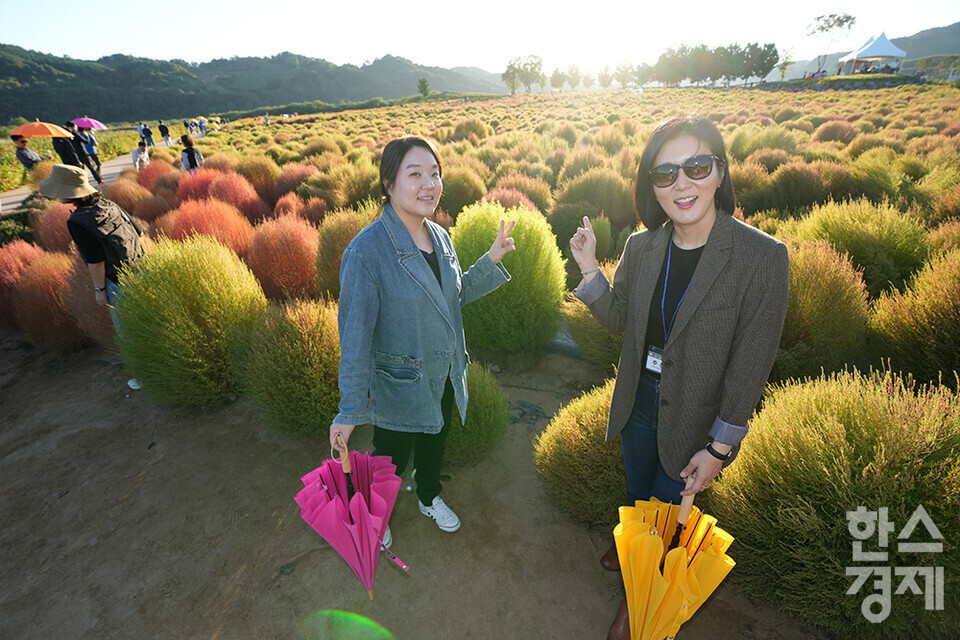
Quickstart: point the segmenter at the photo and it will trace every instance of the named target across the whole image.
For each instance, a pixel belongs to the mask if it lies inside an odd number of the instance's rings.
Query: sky
[[[285,51],[342,64],[364,65],[386,55],[397,55],[420,65],[447,68],[468,66],[500,74],[513,57],[540,55],[545,73],[576,63],[582,71],[594,72],[606,65],[613,69],[621,61],[652,64],[667,47],[775,42],[782,57],[789,52],[793,60],[810,59],[823,52],[851,51],[883,31],[891,39],[960,21],[960,3],[956,0],[911,0],[891,11],[875,0],[813,0],[784,4],[775,0],[683,1],[562,0],[546,3],[518,0],[425,2],[394,0],[301,1],[283,0],[245,0],[194,2],[170,0],[155,4],[113,0],[99,0],[80,10],[76,2],[45,0],[40,4],[15,0],[0,0],[0,42],[60,56],[91,61],[115,53],[164,60],[179,58],[195,63],[236,56],[270,57]],[[807,36],[808,27],[818,15],[847,12],[857,19],[853,27],[825,37]]]

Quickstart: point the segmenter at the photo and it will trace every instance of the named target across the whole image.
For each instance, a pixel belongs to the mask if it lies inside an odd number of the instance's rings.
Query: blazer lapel
[[[677,312],[676,318],[667,345],[674,343],[682,333],[684,328],[698,307],[729,259],[732,246],[731,225],[732,217],[719,211],[716,220],[681,305]]]

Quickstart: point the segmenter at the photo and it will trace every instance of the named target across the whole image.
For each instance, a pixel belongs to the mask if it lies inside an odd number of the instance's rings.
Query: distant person
[[[162,120],[158,122],[158,130],[161,136],[164,141],[166,147],[171,146],[171,142],[169,128]]]
[[[92,131],[86,128],[80,128],[78,135],[86,153],[92,163],[96,166],[97,172],[101,171],[102,166],[97,149],[98,143]]]
[[[32,149],[28,148],[28,142],[27,137],[16,135],[11,137],[15,144],[16,148],[16,157],[26,169],[28,171],[32,170],[35,165],[45,160],[39,153]],[[52,159],[52,156],[48,155],[47,159]]]
[[[85,171],[81,168],[69,165],[56,164],[53,168],[50,176],[39,183],[40,191],[46,196],[77,207],[68,218],[67,227],[81,257],[86,264],[93,285],[94,297],[97,304],[107,307],[117,334],[122,336],[115,307],[120,295],[118,271],[135,264],[144,253],[141,243],[142,229],[119,205],[103,197],[89,185]],[[140,384],[132,378],[127,385],[137,390]]]
[[[54,149],[60,157],[63,164],[79,167],[88,167],[91,171],[98,185],[102,185],[102,180],[98,170],[94,166],[83,147],[83,143],[77,136],[78,130],[76,124],[68,121],[64,124],[64,128],[71,134],[71,137],[53,137],[53,143]]]
[[[269,126],[270,122],[269,119],[269,115],[270,114],[266,113],[264,115],[264,121],[265,125]]]
[[[148,146],[155,146],[153,138],[153,133],[151,129],[145,124],[142,132],[143,138],[147,145]]]
[[[146,142],[142,139],[139,143],[137,148],[132,152],[133,163],[134,167],[139,171],[141,170],[150,164],[149,151],[148,153]]]
[[[138,132],[141,139],[145,139],[144,133],[145,125],[141,122],[138,126]]]
[[[183,134],[180,139],[185,148],[181,155],[181,169],[187,171],[194,172],[203,165],[204,160],[201,152],[194,146],[194,142],[192,138],[189,134]]]

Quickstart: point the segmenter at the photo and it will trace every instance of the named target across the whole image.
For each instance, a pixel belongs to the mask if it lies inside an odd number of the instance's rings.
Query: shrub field
[[[632,202],[637,160],[657,123],[674,114],[700,111],[716,122],[726,141],[739,205],[734,215],[787,243],[791,253],[791,302],[770,389],[739,457],[718,481],[707,506],[735,536],[736,576],[746,590],[839,637],[940,637],[957,627],[958,462],[960,457],[957,387],[960,364],[960,90],[955,85],[902,85],[888,89],[789,92],[687,88],[521,95],[479,102],[428,102],[278,119],[268,127],[258,120],[239,119],[197,141],[207,165],[192,175],[178,170],[173,155],[158,149],[147,172],[125,172],[106,194],[137,216],[157,242],[138,269],[122,274],[121,327],[115,339],[123,363],[155,402],[191,410],[244,392],[255,399],[265,421],[277,430],[321,438],[338,402],[336,312],[341,252],[378,213],[380,151],[389,139],[415,132],[436,141],[444,164],[444,191],[435,220],[449,229],[464,270],[489,249],[501,218],[515,221],[516,250],[503,259],[513,281],[463,309],[467,345],[490,359],[542,352],[564,321],[585,357],[608,369],[618,361],[621,337],[606,334],[578,301],[565,296],[581,279],[566,247],[582,216],[591,217],[608,278],[637,223]],[[0,245],[0,319],[45,348],[71,348],[91,338],[109,346],[115,338],[104,315],[83,300],[84,272],[72,257],[64,206],[30,202],[14,235],[36,239]],[[888,625],[866,627],[856,598],[845,595],[851,544],[844,513],[859,506],[888,507],[900,522],[922,503],[945,536],[946,613],[924,611],[919,595],[897,600]],[[535,463],[547,491],[560,508],[586,523],[610,525],[626,492],[619,442],[603,442],[612,382],[562,406],[534,445]],[[471,365],[469,414],[451,436],[451,462],[466,465],[496,446],[506,423],[506,403],[493,373]],[[8,148],[0,144],[0,189],[29,177],[11,175]],[[49,165],[38,167],[30,179],[42,179]],[[809,585],[826,585],[814,597]]]

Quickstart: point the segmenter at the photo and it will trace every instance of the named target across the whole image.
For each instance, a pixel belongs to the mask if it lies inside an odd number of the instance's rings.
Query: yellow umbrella
[[[632,640],[663,640],[674,636],[682,624],[692,616],[736,564],[726,553],[734,538],[717,526],[715,518],[703,513],[691,503],[693,496],[687,496],[681,505],[670,505],[656,500],[636,502],[636,507],[620,507],[620,522],[613,531],[621,566],[627,602]],[[682,526],[677,548],[667,550],[678,526]]]

